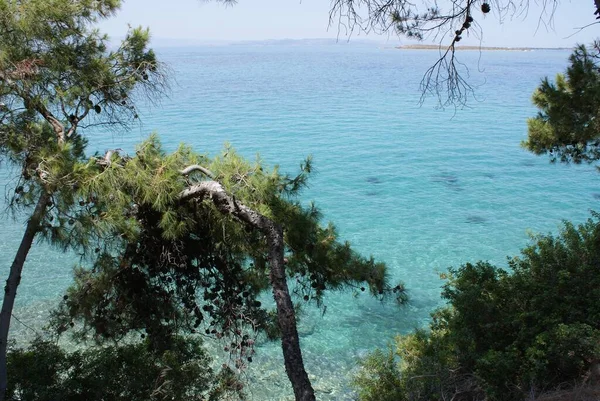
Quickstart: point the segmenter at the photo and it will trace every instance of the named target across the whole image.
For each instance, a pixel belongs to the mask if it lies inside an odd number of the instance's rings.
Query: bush
[[[402,362],[390,364],[381,353],[371,354],[358,378],[370,375],[370,380],[355,380],[361,400],[372,400],[378,390],[378,381],[390,382],[389,375],[395,375],[394,384],[396,400],[428,400],[450,398],[465,400],[515,400],[569,383],[573,385],[583,377],[593,361],[600,355],[600,227],[597,214],[578,228],[566,222],[558,238],[548,235],[535,237],[533,244],[523,250],[521,256],[509,259],[509,269],[505,270],[484,262],[470,263],[449,271],[442,295],[449,305],[433,313],[429,331],[419,331],[397,338],[395,353]]]
[[[361,370],[354,379],[354,383],[359,390],[360,399],[364,401],[398,401],[403,400],[401,391],[400,390],[402,385],[394,354],[392,350],[386,353],[377,349],[374,353],[366,357],[361,363]]]
[[[239,393],[237,399],[243,399],[240,383],[235,380],[232,372],[225,370],[215,377],[209,365],[209,359],[197,340],[177,338],[171,344],[168,350],[157,353],[151,350],[146,342],[131,344],[88,348],[81,351],[67,352],[53,342],[37,340],[26,349],[18,349],[10,352],[8,358],[9,385],[7,400],[24,401],[115,401],[188,400],[197,399],[216,400],[230,393]]]

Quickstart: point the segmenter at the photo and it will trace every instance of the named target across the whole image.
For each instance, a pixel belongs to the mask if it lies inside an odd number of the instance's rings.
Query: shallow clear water
[[[351,399],[347,378],[359,356],[378,346],[384,346],[395,335],[426,324],[431,310],[440,305],[438,273],[453,265],[481,259],[500,264],[528,243],[528,232],[556,232],[562,219],[582,222],[597,205],[600,190],[598,173],[590,166],[550,165],[547,159],[526,153],[518,145],[526,136],[526,118],[535,114],[529,98],[542,77],[565,69],[568,52],[554,51],[460,53],[460,57],[469,63],[479,99],[463,110],[435,110],[433,100],[419,108],[419,83],[424,70],[436,60],[437,52],[382,49],[366,46],[249,46],[243,45],[188,49],[168,49],[158,53],[170,65],[176,78],[170,98],[142,112],[144,126],[122,136],[93,134],[90,147],[101,151],[118,146],[129,151],[152,131],[158,131],[167,149],[174,149],[180,141],[194,145],[198,150],[216,154],[227,140],[241,153],[251,158],[259,151],[264,161],[293,173],[305,156],[312,153],[317,171],[302,199],[315,200],[327,219],[335,222],[343,239],[349,240],[359,250],[387,263],[394,278],[405,281],[412,302],[402,309],[361,296],[355,298],[350,294],[329,294],[325,316],[309,307],[299,327],[306,364],[319,392],[319,399]],[[24,322],[38,328],[48,307],[54,303],[68,284],[74,259],[41,246],[33,249],[26,264],[15,315]],[[263,344],[248,374],[255,400],[289,399],[290,395],[278,344]],[[0,235],[0,273],[5,276],[24,227],[20,222],[5,222]],[[13,336],[24,338],[28,330],[15,321]]]

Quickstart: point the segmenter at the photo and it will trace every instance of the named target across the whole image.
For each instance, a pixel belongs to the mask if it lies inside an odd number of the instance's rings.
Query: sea
[[[600,175],[593,165],[551,164],[547,157],[531,155],[519,145],[527,136],[526,119],[537,114],[530,97],[543,78],[565,70],[569,52],[564,50],[506,51],[460,51],[456,57],[468,70],[463,77],[473,86],[474,95],[465,106],[440,108],[434,96],[421,101],[421,77],[440,55],[437,50],[399,50],[392,44],[369,44],[348,42],[288,42],[250,43],[157,49],[158,57],[170,68],[171,88],[168,96],[140,106],[141,124],[126,132],[88,132],[91,152],[117,148],[129,153],[152,132],[158,132],[167,151],[183,142],[214,156],[228,143],[247,158],[261,157],[265,164],[294,174],[306,156],[312,155],[315,168],[308,187],[301,195],[302,202],[314,201],[324,215],[323,225],[332,220],[342,240],[350,242],[356,250],[388,265],[391,281],[403,280],[411,301],[402,307],[348,291],[328,294],[323,301],[326,308],[304,307],[299,324],[304,361],[320,400],[355,400],[350,381],[360,359],[376,348],[388,348],[395,336],[428,325],[430,312],[444,304],[439,292],[444,282],[439,276],[450,267],[482,260],[502,266],[531,241],[532,234],[558,233],[564,220],[583,223],[598,206],[600,195]],[[14,315],[11,338],[23,344],[44,326],[48,311],[57,304],[71,280],[72,269],[78,258],[39,244],[32,248],[25,266]],[[244,374],[251,400],[292,400],[292,392],[284,371],[280,344],[264,341],[257,346],[257,355]],[[14,218],[4,212],[0,234],[0,274],[5,278],[24,229],[22,215]],[[11,192],[10,168],[0,165],[0,184]],[[225,358],[218,343],[206,342],[217,358]]]

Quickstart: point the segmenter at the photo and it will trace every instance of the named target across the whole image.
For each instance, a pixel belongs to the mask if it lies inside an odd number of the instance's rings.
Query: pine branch
[[[199,171],[210,178],[213,179],[215,178],[215,175],[209,170],[199,165],[191,165],[180,171],[181,174],[186,176],[192,173],[192,172]]]

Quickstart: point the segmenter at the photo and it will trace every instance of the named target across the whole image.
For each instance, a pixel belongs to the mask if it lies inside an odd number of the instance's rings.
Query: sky
[[[345,30],[329,24],[329,14],[330,0],[238,0],[237,5],[229,6],[208,0],[124,0],[121,11],[114,17],[101,23],[101,30],[114,38],[123,38],[128,25],[150,27],[154,45],[186,45],[205,42],[258,40],[336,38],[343,42],[357,40],[378,40],[394,46],[415,43],[410,40],[393,35],[353,34],[349,37]],[[600,23],[581,30],[576,29],[594,22],[594,0],[562,0],[555,10],[552,26],[538,24],[541,18],[548,21],[549,13],[544,13],[539,3],[544,0],[529,0],[530,6],[527,15],[505,16],[503,22],[499,24],[499,15],[495,10],[485,15],[478,11],[472,16],[482,26],[483,34],[481,44],[485,46],[532,47],[571,47],[577,43],[587,43],[600,35]],[[463,38],[462,44],[479,45],[481,41],[474,34]],[[438,43],[440,38],[428,38],[424,43]]]

